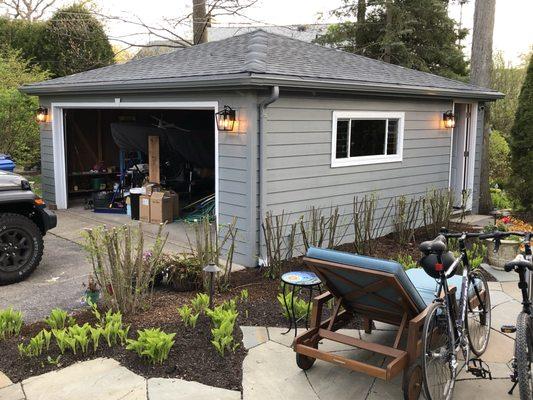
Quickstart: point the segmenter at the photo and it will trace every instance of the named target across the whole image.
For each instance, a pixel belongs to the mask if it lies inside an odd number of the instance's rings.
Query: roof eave
[[[251,83],[261,83],[261,85],[281,85],[279,86],[307,89],[315,89],[369,93],[375,93],[393,95],[411,95],[424,97],[447,98],[459,98],[492,101],[505,97],[503,93],[492,91],[457,90],[432,87],[386,84],[358,82],[338,80],[305,78],[283,77],[272,75],[256,75],[251,76]]]
[[[143,90],[147,91],[156,90],[174,90],[210,88],[219,89],[244,86],[257,87],[276,85],[298,89],[328,90],[349,92],[372,93],[387,95],[405,95],[440,98],[456,98],[473,99],[483,101],[493,101],[504,97],[503,93],[492,91],[481,91],[448,89],[432,87],[370,83],[338,80],[261,74],[246,73],[221,76],[202,77],[198,79],[187,78],[176,80],[151,80],[104,82],[100,82],[96,84],[68,84],[46,85],[25,85],[18,89],[24,93],[31,95],[56,95],[78,93],[126,92]]]

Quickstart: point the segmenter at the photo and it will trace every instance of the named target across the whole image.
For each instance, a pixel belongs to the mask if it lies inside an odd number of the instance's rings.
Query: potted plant
[[[494,252],[495,244],[493,239],[486,239],[487,245],[487,257],[489,264],[497,269],[503,270],[506,262],[515,258],[520,251],[521,242],[521,238],[517,236],[509,236],[509,237],[500,241],[500,246],[498,252]],[[514,231],[529,231],[533,229],[531,225],[527,224],[522,221],[509,216],[505,216],[496,221],[496,224],[490,224],[484,227],[484,232],[488,233],[496,231],[496,230],[505,232]]]
[[[98,286],[94,279],[93,275],[89,275],[88,282],[86,286],[88,288],[85,290],[84,297],[84,302],[88,304],[96,304],[99,299],[100,293],[100,289],[99,291]]]

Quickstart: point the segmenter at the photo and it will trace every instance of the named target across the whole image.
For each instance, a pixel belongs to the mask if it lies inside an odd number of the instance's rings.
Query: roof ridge
[[[262,29],[258,29],[248,33],[251,36],[248,42],[243,68],[243,71],[255,73],[266,73],[267,61],[268,33]]]

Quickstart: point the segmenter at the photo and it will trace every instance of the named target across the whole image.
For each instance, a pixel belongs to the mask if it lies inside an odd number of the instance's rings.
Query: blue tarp
[[[0,170],[11,172],[13,172],[14,168],[15,168],[15,164],[9,155],[4,154],[0,154]]]

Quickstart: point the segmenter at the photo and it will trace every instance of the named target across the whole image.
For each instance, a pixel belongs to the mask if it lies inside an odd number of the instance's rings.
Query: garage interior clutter
[[[204,217],[214,218],[215,208],[215,143],[214,112],[205,110],[81,109],[67,109],[65,113],[67,171],[69,207],[83,207],[98,213],[124,214],[135,220],[154,223],[171,222],[178,220],[197,220]]]

